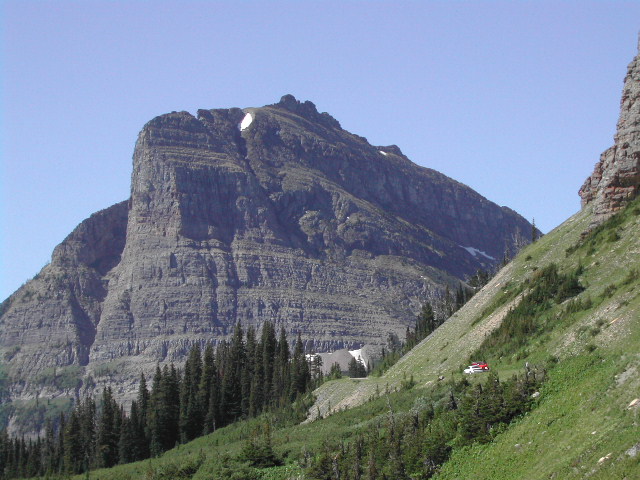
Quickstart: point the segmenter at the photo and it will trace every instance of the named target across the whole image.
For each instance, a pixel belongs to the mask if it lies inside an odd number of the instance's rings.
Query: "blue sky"
[[[640,18],[640,2],[355,1],[217,1],[6,1],[1,2],[1,55],[0,300],[5,298],[49,261],[52,250],[84,218],[129,196],[132,151],[138,131],[152,117],[175,110],[195,111],[199,108],[248,107],[275,103],[288,92],[332,114],[348,130],[367,138],[374,145],[397,144],[413,162],[435,169],[471,187],[494,202],[513,208],[547,232],[580,209],[577,191],[604,150],[612,145],[626,67],[636,53]]]

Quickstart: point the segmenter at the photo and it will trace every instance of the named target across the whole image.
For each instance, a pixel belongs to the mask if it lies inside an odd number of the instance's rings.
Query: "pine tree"
[[[455,309],[456,311],[460,309],[466,302],[467,301],[467,297],[466,292],[462,284],[463,283],[459,283],[456,291],[455,304]]]
[[[41,471],[41,457],[42,441],[39,436],[35,441],[31,440],[28,442],[25,458],[25,477],[33,477],[38,475]]]
[[[200,347],[197,342],[190,351],[188,358],[185,364],[184,374],[181,385],[180,398],[180,438],[183,443],[192,440],[202,433],[202,427],[205,415],[199,391],[202,372],[202,363]]]
[[[251,383],[249,399],[249,415],[253,417],[257,416],[262,411],[264,404],[264,397],[263,393],[264,381],[264,369],[262,364],[263,356],[262,342],[256,342],[253,358],[253,376],[251,380]]]
[[[65,444],[66,424],[66,420],[64,414],[61,412],[58,421],[58,429],[56,442],[55,449],[55,453],[54,457],[57,463],[56,467],[54,471],[57,473],[62,473],[66,471],[66,464],[65,460],[66,454]]]
[[[65,427],[64,432],[64,472],[71,474],[82,473],[83,457],[83,450],[79,419],[75,408],[71,413],[68,422]]]
[[[270,396],[272,392],[272,383],[274,371],[274,358],[275,358],[277,342],[274,327],[270,322],[266,322],[263,326],[261,337],[262,355],[263,383],[261,395],[262,399],[262,409],[269,405],[270,401]]]
[[[137,456],[136,431],[133,421],[133,414],[130,418],[125,415],[123,410],[121,410],[121,421],[120,434],[118,446],[119,456],[119,464],[127,463],[135,461]]]
[[[117,418],[119,415],[119,409],[112,395],[111,387],[106,387],[103,391],[101,403],[101,413],[99,421],[97,441],[97,464],[99,467],[108,468],[118,463],[119,422]]]
[[[289,398],[290,386],[289,358],[290,354],[285,330],[283,326],[280,332],[280,337],[276,347],[275,358],[273,364],[273,375],[271,391],[272,406],[280,406]]]
[[[138,448],[138,459],[148,458],[150,455],[149,447],[150,441],[149,424],[150,398],[150,394],[148,390],[144,373],[141,374],[137,397],[137,402],[138,419],[135,425],[136,431],[136,436],[139,447]]]
[[[297,396],[305,393],[311,382],[311,377],[309,365],[307,361],[300,333],[298,333],[291,365],[291,399],[294,400]]]
[[[181,379],[173,363],[171,363],[168,369],[168,375],[163,374],[165,383],[167,415],[168,425],[166,444],[166,449],[173,448],[179,441],[180,436],[179,431],[180,403],[180,389]]]
[[[95,460],[96,439],[97,435],[96,428],[96,407],[94,399],[87,396],[77,407],[78,414],[80,425],[80,432],[83,449],[82,455],[84,464],[86,464],[85,468],[89,468]]]
[[[217,427],[222,425],[221,416],[220,400],[221,396],[221,384],[219,370],[216,365],[214,356],[212,363],[212,373],[209,390],[207,408],[206,423],[210,429],[210,431],[214,431]]]
[[[348,375],[353,378],[357,377],[358,373],[358,365],[357,361],[355,357],[352,357],[349,363],[348,368]]]
[[[315,353],[312,357],[310,368],[310,372],[314,387],[320,385],[323,381],[324,375],[322,370],[323,362],[322,357]]]
[[[166,416],[164,409],[165,399],[164,400],[165,393],[163,390],[162,372],[158,364],[154,376],[147,417],[150,443],[150,454],[153,456],[159,456],[164,450],[164,443],[163,441],[166,436],[165,432]]]
[[[417,342],[419,342],[431,333],[437,327],[436,320],[433,309],[430,303],[425,302],[422,307],[421,312],[416,321],[416,338]]]
[[[483,391],[482,386],[479,384],[475,386],[473,391],[466,394],[461,400],[458,413],[459,419],[459,429],[462,445],[470,444],[475,440],[484,436],[484,420],[480,415],[480,409],[482,402]]]
[[[214,396],[217,397],[218,393],[217,383],[218,377],[215,361],[215,357],[212,344],[208,343],[205,348],[203,360],[203,368],[199,390],[200,402],[203,408],[204,416],[202,434],[207,434],[215,431],[215,423],[217,412],[217,401],[212,405],[211,403],[212,389],[215,389]]]
[[[50,475],[57,471],[57,462],[55,457],[56,439],[54,426],[52,421],[48,418],[45,423],[45,436],[42,455],[42,461],[44,473]],[[1,457],[0,459],[0,464],[3,463]],[[0,452],[0,457],[3,456]]]
[[[132,462],[148,458],[149,454],[148,441],[145,431],[145,427],[140,417],[140,410],[138,406],[138,401],[133,400],[131,406],[129,421],[131,432],[132,444],[130,456]],[[121,463],[122,461],[122,455],[121,457]]]
[[[235,328],[229,351],[229,356],[222,381],[222,397],[224,409],[221,411],[222,419],[225,425],[230,423],[240,418],[242,414],[242,400],[241,396],[242,390],[242,370],[245,363],[245,348],[242,329],[240,324],[238,323]]]

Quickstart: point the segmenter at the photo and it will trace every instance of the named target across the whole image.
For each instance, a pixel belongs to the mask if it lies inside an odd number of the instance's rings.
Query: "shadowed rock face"
[[[55,249],[51,264],[4,303],[0,326],[0,348],[13,376],[30,380],[12,389],[14,397],[39,390],[36,378],[54,366],[62,369],[81,365],[85,389],[103,381],[118,384],[115,393],[121,397],[134,390],[141,369],[150,371],[158,361],[180,361],[194,342],[219,340],[228,335],[239,320],[244,327],[272,321],[294,336],[299,330],[308,347],[321,351],[384,341],[391,330],[403,338],[406,325],[412,325],[423,301],[437,291],[497,262],[519,235],[530,237],[531,225],[512,210],[495,205],[467,187],[435,171],[415,165],[396,146],[378,147],[342,129],[336,120],[307,103],[286,95],[278,104],[248,109],[198,110],[197,117],[185,112],[175,112],[152,119],[141,131],[134,151],[131,199],[91,216]],[[61,387],[52,387],[51,394],[60,393]]]
[[[640,39],[639,41],[639,53],[628,66],[622,94],[620,114],[614,139],[614,146],[603,152],[592,174],[585,182],[579,192],[583,208],[588,204],[593,204],[594,226],[605,220],[623,207],[626,203],[637,195],[640,184]]]

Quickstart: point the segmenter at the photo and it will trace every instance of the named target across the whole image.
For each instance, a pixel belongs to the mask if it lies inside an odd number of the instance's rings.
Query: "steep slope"
[[[525,250],[493,278],[474,298],[379,378],[337,380],[325,383],[315,392],[317,400],[304,424],[276,429],[269,441],[280,455],[287,455],[291,464],[260,472],[246,468],[247,478],[305,478],[304,465],[320,465],[323,478],[362,478],[362,472],[343,458],[363,460],[365,437],[368,442],[368,478],[381,478],[377,467],[396,463],[393,478],[410,478],[539,479],[559,478],[640,479],[640,444],[638,436],[640,397],[640,198],[633,199],[639,181],[633,180],[628,195],[616,196],[616,189],[605,191],[600,200],[584,202],[583,210]],[[472,387],[462,393],[456,390],[465,385],[461,368],[480,354],[503,380],[520,370],[527,379],[531,373],[544,368],[546,380],[535,393],[525,390],[524,396],[531,409],[510,423],[489,425],[484,442],[461,438],[464,428],[453,413],[431,428],[437,413],[463,410],[461,404],[483,390],[477,374],[468,379]],[[281,419],[271,417],[233,425],[172,451],[154,462],[143,462],[100,472],[101,478],[166,478],[168,472],[185,472],[183,477],[196,479],[235,474],[232,467],[242,467],[242,451],[261,421],[276,423]],[[409,446],[412,463],[422,471],[405,472],[400,464],[407,455],[400,447],[404,432],[395,429],[402,419],[420,442]],[[617,162],[605,163],[602,178],[620,176]],[[627,126],[640,124],[640,114],[619,124],[619,139]],[[637,87],[638,77],[630,76],[626,82],[623,96]],[[486,414],[494,405],[480,405],[467,419]],[[531,308],[516,316],[515,312],[527,302]],[[499,382],[492,380],[485,388],[498,390]],[[433,454],[438,435],[443,449]],[[613,199],[617,205],[601,208]],[[414,433],[423,429],[423,437]]]
[[[638,215],[640,209],[634,205],[627,214],[627,223],[608,228],[606,235],[599,234],[597,255],[589,243],[574,251],[576,245],[582,245],[581,234],[591,221],[591,212],[587,210],[577,214],[556,230],[525,249],[518,258],[505,267],[475,296],[468,303],[395,365],[379,379],[369,379],[370,382],[396,385],[408,375],[414,375],[415,381],[429,383],[441,375],[459,371],[488,335],[500,325],[506,314],[522,298],[519,293],[530,277],[543,266],[556,262],[566,272],[581,266],[584,270],[580,282],[588,287],[578,298],[591,298],[593,302],[604,294],[607,287],[611,292],[611,299],[601,303],[587,316],[579,315],[584,322],[571,325],[560,324],[553,328],[568,327],[566,331],[552,341],[545,337],[544,341],[549,343],[534,345],[539,349],[534,360],[541,362],[548,356],[563,356],[585,347],[585,341],[621,343],[632,334],[635,310],[630,303],[638,293],[632,290],[623,298],[613,298],[613,294],[628,277],[633,284],[640,261],[637,255],[640,251]],[[586,326],[590,327],[609,317],[607,335],[590,337],[584,335]],[[523,356],[518,351],[515,355],[519,364]],[[333,406],[340,407],[334,400]]]
[[[481,292],[408,355],[401,359],[383,378],[351,384],[345,382],[325,385],[318,391],[318,403],[310,412],[311,419],[319,413],[325,414],[329,408],[338,409],[359,403],[367,399],[383,385],[397,386],[410,374],[420,383],[430,384],[447,372],[456,372],[480,346],[491,332],[499,328],[507,313],[516,306],[522,297],[522,286],[516,294],[512,294],[517,284],[521,285],[534,271],[552,263],[560,265],[567,271],[578,268],[578,263],[586,270],[584,283],[594,282],[582,296],[593,298],[604,294],[596,288],[613,288],[621,275],[632,275],[638,267],[637,218],[637,207],[629,208],[612,223],[607,223],[607,239],[611,245],[602,246],[602,224],[626,206],[636,197],[640,182],[638,174],[640,127],[640,104],[637,100],[640,89],[640,54],[629,65],[623,88],[620,117],[615,137],[616,145],[604,153],[592,176],[587,179],[580,191],[583,203],[582,211],[523,252],[517,259],[501,270]],[[601,326],[611,324],[609,335],[603,336],[615,344],[632,331],[634,309],[628,310],[603,301],[599,309],[571,328],[558,335],[554,343],[533,344],[516,355],[521,358],[527,356],[534,346],[538,353],[535,359],[540,362],[548,355],[563,355],[584,347],[584,331],[600,331]],[[583,242],[590,245],[584,258],[576,260],[576,252],[584,252]],[[622,309],[620,317],[609,318],[613,308]],[[600,247],[598,259],[592,259],[596,246]],[[623,219],[628,225],[624,228],[615,225]],[[603,285],[603,278],[611,279],[611,283]],[[629,293],[630,299],[622,299],[623,304],[636,296]],[[624,241],[619,240],[624,231]]]
[[[489,354],[484,358],[504,382],[514,373],[524,371],[525,364],[548,367],[548,378],[542,385],[528,414],[494,433],[492,442],[456,448],[433,479],[464,479],[640,478],[640,445],[637,437],[639,408],[640,388],[640,354],[640,203],[638,199],[624,211],[585,238],[582,234],[592,219],[589,207],[525,250],[465,306],[379,378],[334,380],[325,384],[316,392],[320,401],[310,410],[322,409],[323,419],[292,426],[280,426],[283,419],[273,416],[236,424],[173,450],[158,459],[95,472],[100,478],[129,479],[142,477],[163,478],[164,472],[189,471],[183,478],[216,478],[214,474],[241,466],[242,449],[262,423],[270,421],[274,426],[272,444],[279,455],[288,455],[288,465],[264,470],[262,479],[304,478],[304,467],[316,455],[321,456],[329,444],[331,458],[338,458],[361,438],[368,438],[383,425],[382,437],[391,419],[413,418],[442,407],[431,403],[433,391],[450,391],[452,382],[463,379],[462,368],[493,330],[499,329],[510,306],[520,300],[537,273],[552,263],[562,272],[570,272],[583,265],[579,280],[586,290],[561,303],[553,302],[534,320],[541,328],[507,355]],[[467,378],[473,385],[485,381],[484,375]],[[412,375],[416,386],[407,390],[406,382]],[[324,478],[337,478],[330,470]],[[417,450],[429,451],[427,443]],[[437,381],[440,374],[446,377],[444,382]]]
[[[134,154],[130,200],[107,209],[82,223],[55,251],[50,265],[3,303],[0,321],[0,347],[10,379],[10,398],[33,402],[34,397],[73,396],[113,384],[120,399],[133,392],[141,369],[150,373],[157,362],[181,361],[193,343],[225,339],[237,322],[258,327],[268,320],[285,329],[291,337],[300,331],[308,349],[323,350],[380,342],[392,331],[402,335],[425,299],[432,298],[480,268],[490,268],[531,234],[531,225],[512,210],[495,205],[467,187],[432,170],[414,165],[395,146],[377,147],[342,129],[336,120],[307,103],[286,95],[279,103],[260,108],[199,110],[197,116],[178,111],[152,119],[140,132]]]

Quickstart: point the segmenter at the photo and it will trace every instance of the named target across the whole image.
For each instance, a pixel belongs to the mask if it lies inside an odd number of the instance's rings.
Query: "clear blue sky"
[[[260,106],[276,102],[288,92],[332,114],[348,130],[367,138],[374,145],[396,144],[415,162],[442,172],[466,184],[494,202],[513,208],[547,232],[579,209],[578,189],[604,150],[612,145],[624,74],[637,49],[637,35],[640,28],[640,2],[538,1],[493,2],[489,1],[288,1],[174,1],[2,1],[2,16],[1,193],[0,300],[5,298],[49,261],[52,250],[78,223],[94,212],[128,197],[134,141],[142,125],[155,116],[174,110]]]

